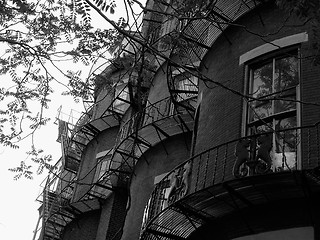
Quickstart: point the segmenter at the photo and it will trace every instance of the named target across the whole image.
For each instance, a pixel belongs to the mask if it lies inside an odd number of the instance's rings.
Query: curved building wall
[[[126,218],[123,235],[121,239],[124,240],[139,239],[140,232],[143,219],[143,213],[156,183],[176,166],[189,157],[190,149],[191,134],[185,136],[179,135],[170,138],[148,150],[139,160],[136,166],[130,185],[130,208]]]
[[[154,77],[153,81],[151,85],[148,97],[148,101],[147,106],[148,104],[149,103],[154,103],[161,100],[166,98],[169,97],[169,91],[167,81],[167,67],[165,63],[161,66],[160,66],[157,72]]]
[[[100,211],[94,211],[82,215],[79,217],[75,219],[65,227],[63,234],[61,239],[66,240],[87,240],[96,239],[96,236],[99,223],[100,215]]]
[[[76,186],[74,193],[73,201],[75,202],[80,200],[89,190],[93,182],[96,171],[95,171],[97,164],[97,160],[99,157],[99,153],[112,149],[114,145],[119,129],[119,127],[113,127],[102,132],[98,135],[87,145],[86,149],[83,154],[79,172],[77,178],[80,184]]]
[[[313,67],[311,61],[302,57],[310,55],[312,36],[309,25],[301,25],[301,22],[297,21],[296,17],[286,20],[287,15],[277,8],[271,3],[249,13],[236,22],[238,27],[229,27],[225,32],[225,36],[220,36],[214,43],[206,55],[201,64],[201,69],[202,73],[212,80],[224,85],[226,88],[218,87],[214,83],[206,82],[206,84],[200,81],[199,92],[202,96],[202,100],[200,105],[199,122],[197,129],[197,141],[195,147],[195,153],[199,153],[205,150],[218,145],[241,137],[243,133],[244,111],[245,100],[241,95],[246,92],[246,63],[239,64],[240,57],[251,50],[270,42],[293,35],[306,32],[309,36],[309,41],[305,42],[301,42],[301,74],[300,78],[301,98],[304,101],[312,101],[316,98],[319,98],[319,84],[315,84],[316,80],[316,76],[319,72],[319,68]],[[234,161],[234,154],[235,144],[228,149],[229,153],[223,167],[221,163],[217,163],[218,168],[216,174],[218,179],[220,174],[220,181],[233,178],[232,173],[232,169]],[[299,114],[303,116],[302,120],[302,124],[314,124],[319,114],[319,108],[314,106],[307,105],[303,105],[302,110]],[[222,168],[226,168],[226,176],[222,176]],[[311,90],[314,95],[308,94]]]

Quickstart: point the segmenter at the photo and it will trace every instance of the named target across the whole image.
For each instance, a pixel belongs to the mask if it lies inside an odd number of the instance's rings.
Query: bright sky
[[[17,181],[13,179],[15,174],[7,169],[19,166],[21,161],[25,159],[27,165],[34,165],[35,167],[32,171],[36,172],[36,165],[30,159],[26,161],[26,152],[31,149],[31,138],[22,142],[19,149],[14,149],[7,147],[0,146],[0,188],[1,192],[0,205],[0,240],[32,240],[34,231],[39,217],[38,210],[41,204],[35,200],[41,192],[40,184],[47,175],[47,171],[40,175],[34,173],[33,180],[26,179],[22,177]],[[48,124],[37,131],[34,139],[36,148],[43,149],[46,154],[53,154],[53,165],[61,156],[61,148],[60,144],[56,142],[58,135],[58,126],[54,124],[58,109],[61,105],[64,113],[69,114],[71,110],[83,111],[83,107],[82,103],[75,103],[72,97],[68,96],[61,96],[61,92],[66,91],[60,84],[55,83],[51,86],[56,92],[51,96],[48,110],[45,110],[44,116],[52,119]],[[52,69],[50,72],[60,80],[62,76],[57,71]],[[1,83],[4,88],[8,81],[5,76],[1,76]]]
[[[30,240],[33,238],[33,233],[39,216],[37,210],[41,205],[35,201],[40,192],[40,188],[39,185],[46,176],[46,174],[38,175],[34,174],[34,179],[30,180],[22,178],[18,181],[13,180],[14,174],[10,171],[8,169],[19,165],[20,161],[26,158],[25,152],[30,149],[30,142],[26,141],[17,151],[9,148],[0,147],[0,159],[1,163],[0,174],[0,188],[1,192],[0,205],[0,239],[9,240],[19,240],[23,239]],[[52,154],[54,161],[58,160],[61,155],[60,144],[56,142],[58,129],[52,120],[47,126],[37,132],[36,136],[36,144],[40,147],[46,150],[46,152]],[[64,107],[65,112],[69,112],[71,108],[78,109],[82,109],[82,103],[75,104],[71,97],[61,97],[58,95],[53,99],[50,110],[48,114],[53,120],[56,115],[56,111],[59,106],[68,102],[68,108]]]
[[[14,174],[7,169],[17,167],[21,160],[25,160],[26,156],[25,152],[30,150],[30,142],[26,141],[17,151],[10,148],[5,148],[0,145],[0,188],[1,192],[0,203],[0,240],[32,240],[38,219],[39,215],[38,210],[41,204],[35,200],[40,193],[40,184],[47,174],[38,175],[34,174],[34,179],[30,180],[22,178],[18,181],[13,180]],[[35,139],[37,147],[45,150],[49,154],[53,154],[53,160],[56,161],[61,157],[61,146],[56,141],[58,134],[58,126],[53,123],[57,114],[57,110],[62,104],[64,113],[69,113],[73,109],[80,111],[84,108],[81,103],[75,104],[71,97],[62,97],[58,90],[55,96],[51,97],[52,101],[49,109],[46,114],[46,117],[50,117],[52,121],[38,131]],[[93,18],[95,27],[103,29],[106,25],[104,20]],[[124,14],[118,7],[114,19]],[[1,76],[2,83],[6,80]],[[145,0],[140,1],[144,4]],[[61,88],[61,91],[66,90]]]

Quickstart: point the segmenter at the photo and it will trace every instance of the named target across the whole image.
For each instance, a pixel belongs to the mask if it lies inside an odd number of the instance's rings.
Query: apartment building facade
[[[51,239],[129,240],[134,239],[241,239],[320,239],[319,231],[320,213],[318,205],[320,186],[319,102],[320,92],[319,80],[320,67],[312,62],[316,53],[316,32],[311,22],[301,20],[294,14],[281,9],[272,1],[239,0],[197,1],[183,5],[174,2],[149,0],[146,7],[154,10],[145,14],[142,31],[149,43],[144,46],[127,44],[118,48],[121,52],[113,63],[101,72],[99,84],[95,91],[95,100],[74,126],[63,121],[59,122],[59,140],[63,146],[60,171],[48,177],[44,190],[41,212],[43,221],[40,240]],[[178,17],[181,12],[190,17]]]

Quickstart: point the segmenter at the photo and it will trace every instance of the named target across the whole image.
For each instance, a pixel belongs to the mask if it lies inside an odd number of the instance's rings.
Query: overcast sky
[[[34,174],[34,179],[30,180],[21,178],[20,180],[13,180],[14,174],[7,169],[13,168],[19,165],[20,161],[25,160],[26,156],[25,152],[30,150],[30,141],[25,141],[18,150],[6,148],[0,145],[0,188],[1,192],[0,203],[0,240],[32,240],[35,228],[39,217],[38,210],[41,204],[35,200],[39,196],[41,188],[39,186],[47,174],[38,175]],[[54,124],[54,119],[57,115],[57,110],[62,104],[64,113],[69,113],[73,108],[80,112],[83,108],[82,103],[76,104],[71,97],[61,97],[60,92],[66,90],[58,87],[60,86],[55,86],[56,92],[52,99],[49,110],[46,113],[46,117],[49,117],[53,120],[37,132],[36,138],[36,145],[40,148],[44,149],[48,154],[52,154],[55,163],[60,158],[61,154],[61,148],[60,144],[56,142],[58,130],[58,126]],[[107,25],[103,19],[93,16],[93,25],[98,28],[104,29]],[[116,10],[116,14],[112,18],[117,19],[125,14],[120,5]],[[7,82],[2,75],[1,76],[1,83]],[[145,0],[142,1],[143,5]]]

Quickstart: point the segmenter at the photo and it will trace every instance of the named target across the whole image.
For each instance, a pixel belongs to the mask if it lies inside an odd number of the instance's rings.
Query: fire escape
[[[253,204],[247,199],[243,198],[241,193],[235,190],[238,186],[229,186],[225,183],[214,189],[206,191],[199,191],[224,178],[224,175],[216,175],[213,170],[218,168],[218,161],[222,156],[225,160],[235,150],[228,145],[222,148],[215,148],[215,153],[208,151],[193,157],[175,169],[162,180],[155,189],[145,210],[144,222],[142,228],[141,239],[185,239],[193,232],[211,219],[235,210],[241,204]],[[171,41],[166,43],[169,50],[167,61],[167,80],[170,93],[170,99],[178,114],[186,113],[194,117],[198,91],[198,81],[206,82],[208,79],[199,72],[199,64],[215,40],[221,35],[225,37],[226,41],[230,42],[224,31],[228,24],[220,23],[231,23],[257,6],[257,2],[253,0],[239,1],[220,1],[208,2],[196,9],[182,10],[182,17],[185,16],[187,20],[176,21],[175,26],[168,31],[167,35]],[[176,193],[169,199],[164,199],[163,190],[171,183],[173,178],[177,179]],[[198,180],[188,190],[188,195],[186,195],[187,190],[182,189],[184,178],[188,175]],[[211,180],[201,180],[203,176],[212,176]],[[210,158],[214,165],[209,168]],[[227,193],[231,195],[216,197]],[[236,196],[236,205],[232,202]],[[189,193],[200,192],[194,195]],[[203,167],[196,166],[201,163]],[[226,169],[226,161],[223,169]]]
[[[75,215],[71,208],[67,207],[72,195],[73,191],[73,184],[70,184],[75,177],[75,174],[69,171],[64,169],[62,163],[62,159],[60,159],[55,165],[53,170],[42,183],[44,185],[41,195],[36,199],[42,203],[40,210],[40,219],[42,222],[42,226],[39,232],[39,239],[47,240],[56,239],[60,239],[60,234],[63,229],[68,223],[74,219]]]
[[[132,47],[132,42],[129,37],[117,50],[116,58],[112,60],[110,65],[99,72],[95,72],[95,78],[104,82],[109,82],[106,92],[94,99],[84,101],[86,111],[80,114],[73,111],[66,115],[59,108],[57,119],[59,130],[59,136],[57,141],[61,143],[63,156],[56,167],[56,172],[50,173],[43,190],[41,214],[42,224],[40,239],[60,239],[65,226],[81,213],[100,208],[100,199],[104,199],[111,191],[115,191],[124,186],[130,177],[137,157],[136,153],[137,149],[142,153],[144,148],[152,146],[147,141],[140,138],[136,135],[136,129],[140,124],[143,106],[146,100],[150,79],[143,81],[139,76],[141,69],[145,68],[147,59],[143,54],[137,56],[137,46]],[[77,177],[84,151],[89,143],[103,131],[116,126],[121,126],[114,148],[100,158],[97,163],[87,174],[95,173],[95,181],[86,184],[87,191],[75,200],[74,193],[78,185],[86,176],[81,179]],[[125,112],[131,105],[134,109],[135,113],[128,121],[123,122]],[[151,67],[144,70],[144,74],[153,75],[155,70]],[[114,80],[113,73],[123,71]],[[105,159],[111,155],[111,159]],[[113,79],[111,83],[109,78]]]
[[[225,26],[220,26],[216,20],[233,21],[256,5],[253,1],[237,1],[229,8],[228,12],[222,11],[225,6],[214,6],[206,16],[200,20],[191,20],[177,24],[168,18],[163,26],[164,17],[160,14],[148,14],[143,21],[143,28],[147,29],[148,43],[148,48],[140,50],[141,54],[126,53],[126,56],[133,56],[136,62],[145,64],[147,60],[151,68],[146,70],[151,76],[167,60],[167,67],[166,71],[170,97],[151,103],[146,101],[146,97],[139,95],[142,89],[148,89],[150,83],[144,82],[141,76],[141,67],[131,68],[126,74],[119,77],[119,82],[112,85],[109,93],[97,101],[86,101],[86,110],[76,122],[71,115],[67,121],[59,113],[58,120],[60,133],[58,140],[62,146],[62,155],[60,171],[49,177],[43,192],[43,229],[42,236],[46,239],[59,239],[64,228],[75,216],[99,207],[98,199],[105,198],[107,192],[114,191],[120,187],[125,187],[130,178],[137,160],[152,146],[174,135],[182,133],[186,134],[192,131],[198,90],[198,83],[199,75],[198,71],[199,63],[212,43],[223,30]],[[88,143],[95,138],[104,130],[116,126],[121,126],[113,150],[108,155],[112,155],[110,162],[103,174],[99,174],[99,178],[92,182],[85,193],[76,202],[72,202],[72,194],[76,185],[80,180],[76,178],[83,153]],[[159,40],[160,35],[163,39],[172,33],[172,29],[177,31],[186,44],[184,45],[179,42],[174,42],[170,50],[164,49],[164,45]],[[147,227],[143,236],[166,236],[166,234]],[[99,105],[103,105],[110,94],[114,96],[106,108],[102,111],[96,111]],[[113,68],[126,68],[122,61],[125,57],[121,57],[113,64]],[[96,75],[101,79],[109,77],[107,68]],[[125,118],[125,112],[129,105],[134,109],[131,117]],[[90,170],[93,172],[100,171],[98,162],[95,167]],[[163,6],[155,0],[156,8],[162,10]],[[61,188],[55,188],[51,182],[59,182]],[[130,38],[126,44],[131,44]],[[104,162],[104,156],[99,161]],[[178,61],[169,60],[178,58]],[[190,55],[186,60],[185,55]],[[68,180],[63,179],[68,175]],[[188,219],[189,215],[183,217]],[[127,77],[127,81],[122,80]]]
[[[166,139],[178,134],[182,134],[186,138],[187,134],[192,132],[193,128],[195,108],[198,91],[198,83],[196,78],[188,72],[175,68],[175,78],[180,80],[174,83],[177,87],[169,87],[169,96],[154,102],[148,102],[146,97],[132,108],[136,110],[133,115],[122,124],[119,132],[114,150],[114,154],[112,158],[109,171],[121,174],[123,178],[130,179],[134,166],[138,160],[145,161],[148,165],[148,161],[143,154],[153,146],[159,143],[163,146],[164,150],[167,151],[163,142]],[[152,80],[155,70],[167,72],[167,76],[171,76],[169,72],[173,71],[171,65],[166,69],[162,66],[170,54],[164,47],[162,40],[166,38],[169,32],[177,25],[160,12],[166,12],[167,6],[160,1],[154,1],[151,7],[156,12],[147,12],[143,22],[142,33],[147,41],[147,45],[142,47],[140,53],[141,61],[145,67],[150,66],[148,70]],[[143,85],[144,79],[138,77],[138,84]],[[137,88],[136,93],[142,92]],[[148,75],[142,72],[143,77]]]
[[[238,212],[241,216],[241,209],[260,205],[281,199],[309,198],[320,191],[320,180],[319,167],[310,170],[300,171],[279,171],[271,178],[263,174],[256,164],[252,165],[248,160],[247,171],[241,177],[241,181],[235,179],[232,168],[236,160],[234,154],[239,138],[206,150],[192,157],[174,169],[158,183],[153,192],[145,209],[144,218],[140,239],[151,239],[178,240],[187,239],[192,233],[212,220],[225,216],[233,212]],[[179,36],[177,41],[173,40],[167,66],[167,79],[172,102],[176,109],[192,114],[196,105],[190,99],[197,94],[198,79],[204,82],[210,81],[198,71],[199,64],[215,40],[220,36],[230,42],[224,31],[228,24],[221,23],[232,23],[244,14],[257,7],[260,3],[253,0],[239,1],[214,1],[213,5],[209,4],[199,7],[198,11],[193,11],[192,15],[188,15],[188,21],[183,21],[168,35]],[[308,126],[295,130],[301,133],[297,141],[301,142],[302,137],[309,145],[308,150],[319,156],[319,124]],[[255,144],[248,146],[248,154],[252,160],[256,158],[256,142],[259,136],[250,136],[240,140],[249,140]],[[257,227],[252,223],[233,223],[234,227],[239,225],[252,231]],[[164,195],[165,189],[169,187],[174,182],[174,192],[166,199]],[[319,157],[312,158],[307,154],[309,165],[304,167],[308,168],[314,166],[310,163]],[[257,174],[260,178],[254,178]]]

